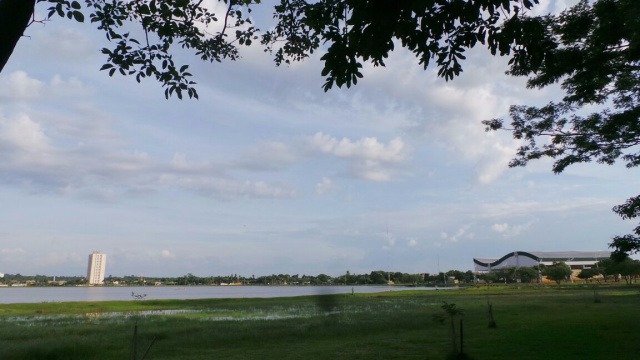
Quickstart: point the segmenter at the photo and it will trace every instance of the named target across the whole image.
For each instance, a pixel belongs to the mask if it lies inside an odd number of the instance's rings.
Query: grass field
[[[145,359],[278,359],[445,359],[451,348],[450,327],[433,321],[433,314],[442,313],[443,300],[465,309],[464,324],[464,350],[472,359],[640,359],[640,287],[599,288],[597,303],[592,288],[574,286],[566,288],[479,287],[450,291],[413,291],[366,294],[265,299],[236,299],[137,301],[115,302],[18,304],[0,305],[0,359],[131,359],[134,323],[138,324],[137,350],[139,359],[150,343],[156,339]],[[497,329],[487,328],[487,300],[492,302]]]

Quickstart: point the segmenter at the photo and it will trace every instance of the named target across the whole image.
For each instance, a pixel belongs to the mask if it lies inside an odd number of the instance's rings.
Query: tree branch
[[[34,12],[35,0],[0,0],[0,73],[9,59],[17,43],[22,36],[25,30],[29,24]]]
[[[234,0],[229,0],[229,5],[225,15],[224,24],[223,28],[219,36],[222,37],[225,35],[225,32],[227,28],[227,24],[229,15],[232,9],[233,4]]]

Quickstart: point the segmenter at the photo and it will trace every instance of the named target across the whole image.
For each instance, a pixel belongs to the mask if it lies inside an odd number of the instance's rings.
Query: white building
[[[607,251],[570,251],[548,252],[534,252],[517,251],[507,254],[498,259],[494,258],[474,258],[474,267],[476,272],[487,272],[493,270],[506,268],[534,267],[541,264],[546,265],[551,265],[558,262],[563,262],[570,266],[572,270],[576,270],[593,267],[599,261],[609,258],[611,253]]]
[[[88,285],[98,285],[103,284],[105,275],[106,263],[106,259],[107,255],[99,252],[95,250],[89,257],[87,275]]]

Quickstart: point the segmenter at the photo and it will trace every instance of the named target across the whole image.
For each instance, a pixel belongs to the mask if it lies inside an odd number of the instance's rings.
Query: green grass
[[[136,321],[139,327],[139,355],[156,338],[147,359],[332,359],[445,359],[450,349],[449,327],[432,321],[432,315],[441,312],[442,301],[455,303],[466,311],[464,319],[465,350],[474,359],[637,359],[640,352],[640,287],[599,288],[600,303],[594,302],[593,289],[584,287],[522,287],[501,286],[471,288],[454,291],[413,291],[366,294],[265,299],[152,300],[119,302],[19,304],[0,305],[0,359],[130,359],[133,328]],[[489,330],[486,314],[488,300],[492,301],[497,328]],[[136,312],[171,309],[190,310],[174,314],[141,316]]]

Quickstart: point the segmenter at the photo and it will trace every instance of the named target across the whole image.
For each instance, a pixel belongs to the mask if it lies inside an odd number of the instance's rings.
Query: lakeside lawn
[[[442,313],[443,300],[465,309],[464,324],[464,351],[473,359],[637,359],[640,355],[640,286],[599,287],[597,301],[592,287],[485,287],[450,291],[414,291],[261,299],[161,300],[109,302],[14,304],[0,305],[0,359],[131,359],[134,323],[138,323],[138,359],[155,338],[146,359],[278,359],[445,359],[451,348],[450,328],[433,320],[433,314]],[[492,302],[497,328],[488,329],[487,300]],[[153,315],[145,315],[151,311],[160,311]]]

